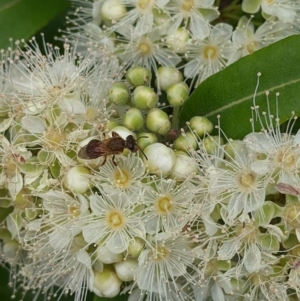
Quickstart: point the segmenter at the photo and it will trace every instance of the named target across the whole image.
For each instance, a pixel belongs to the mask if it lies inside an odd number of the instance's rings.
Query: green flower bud
[[[192,132],[188,132],[184,134],[182,134],[174,141],[173,146],[176,150],[187,151],[191,150],[192,149],[196,150],[198,145],[197,142],[197,140],[195,136]]]
[[[136,108],[131,108],[124,114],[123,119],[123,124],[129,129],[133,131],[137,131],[137,130],[141,129],[144,123],[144,119],[142,114],[140,110]]]
[[[163,111],[161,109],[153,108],[148,113],[146,119],[146,125],[148,129],[152,131],[161,135],[165,135],[171,128],[171,123],[169,119],[167,114]]]
[[[150,145],[145,148],[144,152],[148,159],[143,158],[144,162],[146,165],[150,173],[165,176],[169,175],[173,166],[175,163],[175,155],[174,151],[170,148],[161,143],[155,143]]]
[[[176,52],[181,53],[185,52],[187,48],[187,43],[189,39],[189,31],[184,28],[185,27],[181,27],[177,29],[177,30],[166,36],[166,40],[168,47],[172,49]]]
[[[149,109],[153,108],[157,105],[158,101],[158,96],[154,91],[152,88],[144,86],[139,86],[137,87],[136,87],[133,93],[132,100],[133,103],[137,108],[142,109]]]
[[[149,145],[157,142],[158,140],[157,136],[153,133],[142,132],[138,134],[138,136],[137,143],[139,147],[143,150]]]
[[[122,282],[118,277],[116,273],[112,269],[106,268],[104,268],[102,272],[94,271],[94,281],[92,290],[99,296],[102,297],[112,298],[118,295],[120,291]]]
[[[114,104],[122,106],[128,103],[130,99],[130,93],[126,85],[122,83],[117,83],[113,84],[109,91],[109,98],[108,96],[109,101],[113,102]]]
[[[101,15],[104,21],[114,21],[119,19],[125,15],[127,13],[126,8],[122,3],[121,1],[117,0],[108,0],[104,2],[101,9]]]
[[[127,81],[133,86],[138,86],[147,85],[150,83],[152,75],[151,74],[150,70],[147,69],[142,67],[132,67],[127,71],[126,76]]]
[[[72,192],[83,194],[92,186],[90,179],[85,175],[90,175],[90,172],[88,168],[80,166],[76,166],[78,167],[72,167],[67,173],[64,178],[63,182],[64,186]]]
[[[197,171],[197,164],[194,159],[189,156],[189,155],[182,151],[178,151],[174,153],[176,156],[175,163],[172,168],[171,172],[170,177],[176,180],[177,181],[183,181],[191,175],[196,173]]]
[[[127,256],[130,258],[138,258],[144,247],[144,241],[140,238],[137,237],[133,239],[135,240],[130,240],[127,251]]]
[[[212,132],[213,128],[213,123],[209,121],[206,117],[205,117],[196,116],[192,118],[189,123],[190,127],[192,130],[193,131],[199,135],[199,137],[203,137],[205,133],[206,134],[210,134]]]
[[[168,100],[170,105],[174,107],[182,106],[188,97],[189,91],[189,89],[186,83],[182,82],[171,85],[171,86],[168,87],[166,91]]]
[[[214,154],[220,146],[224,144],[224,141],[221,137],[217,136],[210,136],[203,139],[203,145],[205,149],[208,154]]]
[[[115,270],[120,280],[127,282],[131,281],[135,278],[139,265],[138,266],[138,261],[134,259],[127,259],[125,260],[114,264]]]
[[[160,67],[158,70],[158,77],[156,81],[156,86],[159,81],[159,85],[161,89],[161,90],[166,91],[168,87],[176,83],[182,82],[183,80],[183,76],[181,72],[174,68],[164,67]]]

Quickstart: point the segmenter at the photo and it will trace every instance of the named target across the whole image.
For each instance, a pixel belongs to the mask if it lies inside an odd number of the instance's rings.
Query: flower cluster
[[[299,4],[297,0],[243,1],[244,12],[254,13],[261,8],[266,21],[258,27],[248,17],[241,17],[235,30],[228,24],[218,22],[219,11],[212,0],[138,0],[100,0],[94,1],[72,0],[77,4],[62,54],[59,49],[45,43],[42,51],[34,40],[17,45],[17,51],[1,51],[0,80],[0,239],[1,262],[10,266],[14,294],[21,286],[25,295],[29,290],[59,299],[66,294],[74,295],[74,301],[85,301],[89,290],[101,297],[114,297],[120,294],[128,294],[128,301],[176,300],[217,301],[300,300],[300,219],[298,213],[300,209],[300,131],[294,133],[297,116],[292,115],[285,132],[281,133],[279,113],[261,112],[254,102],[251,122],[260,124],[261,132],[252,131],[241,140],[228,139],[218,123],[216,127],[206,117],[194,116],[183,129],[178,129],[178,113],[193,86],[245,55],[299,31]],[[154,80],[158,89],[153,88]]]
[[[64,36],[84,50],[91,47],[96,49],[101,56],[104,49],[117,57],[127,68],[131,66],[141,66],[153,70],[156,76],[159,66],[182,69],[186,79],[191,79],[191,86],[196,86],[211,75],[223,69],[240,58],[293,34],[299,34],[300,24],[300,5],[298,0],[275,0],[271,1],[257,0],[244,0],[241,7],[236,0],[231,3],[224,8],[214,6],[214,0],[98,0],[91,1],[81,0],[73,0],[76,7],[75,11],[69,21],[69,27]],[[241,8],[247,13],[257,13],[260,9],[266,22],[252,22],[253,16],[242,16],[235,29],[230,24],[219,21],[229,19],[236,12],[239,16]]]

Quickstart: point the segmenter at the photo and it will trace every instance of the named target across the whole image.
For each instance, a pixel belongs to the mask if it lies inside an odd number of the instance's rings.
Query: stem
[[[171,125],[172,129],[178,129],[178,119],[177,121],[179,112],[179,106],[175,106],[177,107],[173,107],[173,116]]]

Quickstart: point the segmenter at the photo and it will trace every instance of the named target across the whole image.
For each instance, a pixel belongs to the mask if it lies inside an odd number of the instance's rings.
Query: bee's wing
[[[99,157],[108,155],[109,153],[109,149],[107,149],[106,144],[99,140],[95,139],[92,140],[85,146],[80,149],[78,153],[78,156],[83,159],[95,159]]]

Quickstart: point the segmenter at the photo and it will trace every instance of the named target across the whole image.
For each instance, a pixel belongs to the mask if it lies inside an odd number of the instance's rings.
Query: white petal
[[[10,178],[8,185],[8,189],[10,193],[13,200],[14,200],[16,196],[21,190],[23,186],[23,179],[20,173],[17,173],[14,177]]]
[[[65,99],[67,98],[63,99],[59,102],[59,106],[61,109],[69,114],[84,114],[86,113],[86,109],[84,104],[80,101],[75,99]]]
[[[254,273],[259,271],[261,264],[261,256],[259,248],[255,245],[257,244],[252,244],[246,252],[244,259],[244,265],[246,269],[249,273]]]
[[[211,292],[211,296],[214,301],[225,301],[223,290],[222,291],[221,287],[216,283],[212,285]]]
[[[76,254],[76,256],[77,260],[83,264],[88,268],[91,268],[91,259],[89,255],[86,251],[78,251]]]
[[[42,118],[35,116],[26,116],[22,118],[22,128],[23,128],[31,133],[41,133],[45,132],[47,128],[46,127]]]

